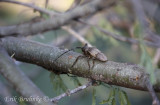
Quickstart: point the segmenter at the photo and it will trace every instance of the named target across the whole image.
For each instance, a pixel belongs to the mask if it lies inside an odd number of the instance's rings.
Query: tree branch
[[[1,98],[12,97],[11,95],[11,91],[10,90],[6,85],[5,83],[4,85],[4,83],[0,81],[0,89],[1,91],[0,92]],[[17,103],[13,101],[8,101],[10,102],[5,102],[5,105],[19,105]],[[3,104],[1,101],[0,104]]]
[[[49,70],[50,71],[61,73],[68,73],[82,77],[100,81],[104,82],[111,85],[115,85],[130,88],[140,90],[147,90],[147,88],[145,84],[145,82],[148,77],[148,76],[145,72],[144,68],[135,64],[121,63],[110,61],[105,62],[95,61],[94,69],[90,70],[89,71],[89,67],[87,63],[87,58],[79,59],[78,61],[73,68],[71,67],[76,59],[80,54],[75,52],[71,51],[65,54],[55,61],[56,58],[67,50],[58,49],[57,47],[53,47],[46,45],[17,38],[13,38],[11,37],[9,38],[5,38],[1,39],[0,44],[0,46],[3,46],[8,52],[11,56],[14,52],[15,53],[14,57],[18,60],[29,63],[36,64]],[[155,91],[160,91],[160,81],[158,80],[157,79],[157,83],[154,87]],[[93,60],[90,60],[90,64],[92,67]]]
[[[39,90],[40,89],[36,87],[35,84],[33,84],[31,80],[28,79],[24,73],[20,70],[19,69],[14,63],[13,61],[7,54],[4,50],[5,49],[0,48],[0,72],[15,88],[15,90],[19,92],[23,97],[28,98],[38,98],[36,97],[42,98],[46,96]],[[49,101],[44,101],[43,99],[39,102],[35,100],[33,101],[29,101],[31,104],[36,105],[52,105],[54,104]]]
[[[86,24],[93,27],[97,28],[98,30],[106,35],[111,37],[117,40],[129,43],[134,44],[140,44],[140,41],[137,39],[132,38],[123,36],[115,33],[110,32],[107,30],[96,25],[91,24],[81,19],[79,19],[78,22],[82,22],[80,23]],[[147,38],[151,40],[144,40],[144,43],[149,46],[154,47],[155,47],[159,48],[160,46],[160,42],[159,44],[160,38],[159,36],[152,33],[150,33],[150,36],[152,36],[152,38],[150,37],[151,38]],[[156,41],[154,40],[156,37],[157,40]],[[155,41],[149,41],[152,40],[153,37],[153,40]]]
[[[13,0],[0,0],[0,2],[4,2],[17,4],[22,5],[28,7],[33,8],[33,9],[45,14],[49,15],[53,15],[56,14],[52,11],[50,11],[46,9],[41,8],[32,4],[26,3],[21,2]]]
[[[45,32],[49,30],[52,30],[58,28],[63,25],[67,23],[71,20],[74,19],[91,14],[96,13],[98,11],[99,11],[104,8],[110,7],[114,5],[116,0],[95,0],[93,1],[88,3],[84,5],[78,7],[68,12],[61,14],[54,15],[54,17],[52,17],[46,20],[40,21],[42,22],[31,23],[27,23],[19,25],[7,26],[0,27],[0,37],[11,36],[22,35],[26,36],[27,35],[33,35],[39,33]]]
[[[146,81],[146,86],[153,100],[152,105],[160,105],[160,103],[158,97],[157,97],[152,85],[150,82],[149,77]]]
[[[72,28],[65,26],[63,26],[62,29],[68,32],[73,36],[78,39],[81,43],[86,44],[87,43],[89,47],[93,46],[83,37],[81,36],[83,35],[81,35],[77,32],[72,29]]]
[[[80,86],[70,91],[67,91],[67,92],[60,95],[51,99],[52,102],[56,102],[60,100],[62,98],[66,96],[69,96],[83,90],[90,86],[92,86],[92,82],[90,80],[87,84]]]

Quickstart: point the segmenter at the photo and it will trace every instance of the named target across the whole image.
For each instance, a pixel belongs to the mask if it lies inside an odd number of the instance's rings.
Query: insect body
[[[88,47],[87,43],[86,45],[85,43],[84,47],[81,48],[83,53],[85,53],[83,54],[89,57],[89,58],[93,58],[99,60],[99,61],[103,61],[103,62],[107,61],[107,57],[102,53],[101,54],[101,50],[100,52],[96,47]]]
[[[85,57],[89,58],[88,59],[87,63],[88,61],[89,70],[90,68],[89,59],[93,58],[91,59],[93,59],[93,64],[92,69],[94,66],[94,60],[103,61],[101,62],[106,62],[107,61],[107,57],[100,51],[95,47],[89,47],[88,44],[86,44],[82,47],[75,47],[81,49],[84,55],[81,55],[77,57],[75,61],[71,67],[73,67],[77,62],[79,58]],[[56,60],[63,55],[68,52],[72,50],[69,50],[65,52],[58,57],[57,58]]]

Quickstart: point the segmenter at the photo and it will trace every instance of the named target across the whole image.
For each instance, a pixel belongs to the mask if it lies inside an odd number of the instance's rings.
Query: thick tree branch
[[[46,9],[41,8],[32,4],[26,3],[21,2],[13,0],[0,0],[0,2],[4,2],[17,4],[22,5],[28,7],[33,8],[33,9],[45,14],[50,15],[54,15],[55,13]]]
[[[0,48],[0,73],[15,87],[16,91],[18,91],[23,97],[28,98],[38,98],[36,97],[42,98],[46,96],[39,90],[40,89],[36,87],[35,84],[31,83],[33,82],[27,78],[24,73],[20,70],[19,69],[14,63],[12,59],[7,54],[4,50],[5,49]],[[47,101],[41,100],[40,102],[36,101],[28,101],[34,105],[52,105],[54,104],[49,101]]]
[[[27,23],[19,25],[8,26],[0,27],[0,37],[10,36],[17,35],[33,35],[39,33],[46,32],[46,31],[58,28],[63,25],[67,23],[71,20],[74,19],[91,14],[95,13],[100,10],[104,8],[110,7],[114,5],[116,0],[95,0],[93,1],[88,3],[84,5],[78,7],[68,12],[61,14],[54,15],[54,16],[46,20],[40,21],[42,22],[31,23]]]
[[[67,50],[62,50],[56,47],[53,47],[34,42],[29,41],[16,38],[3,38],[2,40],[1,38],[0,46],[3,46],[8,52],[11,56],[14,52],[15,53],[14,57],[18,60],[29,63],[36,64],[49,70],[52,71],[60,73],[68,73],[82,77],[100,81],[104,82],[111,85],[116,85],[129,88],[140,90],[147,90],[147,88],[145,84],[145,82],[148,78],[148,76],[145,72],[144,68],[135,64],[121,63],[110,61],[105,62],[95,61],[94,69],[90,70],[89,71],[89,67],[87,63],[87,58],[79,59],[78,61],[73,68],[71,67],[76,59],[80,54],[71,51],[65,54],[55,61],[56,58],[60,55],[66,51]],[[156,91],[160,91],[160,82],[158,79],[157,81],[157,85],[153,86]],[[90,65],[92,66],[93,61],[91,60],[89,61]]]

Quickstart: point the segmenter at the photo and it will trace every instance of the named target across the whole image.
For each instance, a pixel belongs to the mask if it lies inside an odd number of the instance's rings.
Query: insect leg
[[[72,77],[78,77],[74,75],[69,75],[67,72],[67,76]]]
[[[82,47],[76,47],[76,49],[82,49]]]
[[[86,57],[82,55],[81,55],[79,56],[78,56],[71,67],[73,67],[77,62],[79,58]]]
[[[88,58],[87,61],[89,68],[90,71],[90,63],[89,62],[90,58]]]
[[[95,59],[93,59],[93,63],[92,68],[93,70],[95,63]]]

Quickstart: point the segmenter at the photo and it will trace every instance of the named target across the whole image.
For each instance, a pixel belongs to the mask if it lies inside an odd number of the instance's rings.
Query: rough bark
[[[9,37],[11,38],[3,38],[0,43],[0,45],[4,47],[8,52],[10,55],[15,54],[14,57],[15,59],[20,61],[38,65],[45,68],[50,71],[52,71],[58,73],[69,73],[78,76],[95,80],[101,81],[111,85],[115,85],[134,89],[141,90],[147,90],[145,83],[145,82],[148,77],[148,76],[145,72],[144,68],[140,66],[135,64],[121,63],[110,61],[105,62],[95,61],[95,64],[93,69],[89,70],[89,67],[87,62],[87,58],[83,58],[78,60],[74,67],[71,67],[77,57],[82,54],[74,52],[71,51],[65,54],[55,61],[56,58],[60,55],[66,51],[67,50],[60,49],[56,47],[42,44],[35,42],[24,40],[17,38]],[[159,84],[160,86],[159,80],[157,80],[157,84],[153,87],[156,91],[160,91],[160,89]],[[90,60],[89,62],[92,68],[92,66],[93,60]]]

